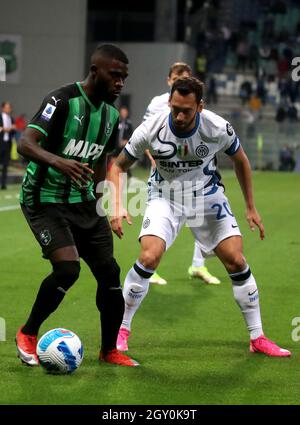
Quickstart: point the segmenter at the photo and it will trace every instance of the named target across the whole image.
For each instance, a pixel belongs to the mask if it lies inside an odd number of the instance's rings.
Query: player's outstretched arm
[[[18,153],[28,159],[39,164],[46,164],[61,171],[64,174],[68,176],[79,185],[85,184],[92,179],[93,170],[88,167],[88,164],[81,163],[75,160],[63,158],[48,151],[42,148],[39,143],[42,140],[46,138],[39,130],[28,127],[23,134],[18,145]]]
[[[234,155],[230,156],[234,164],[235,172],[237,176],[245,201],[246,205],[246,217],[249,224],[251,230],[254,231],[256,225],[259,229],[260,237],[263,241],[265,234],[264,227],[260,216],[256,209],[254,201],[252,181],[252,177],[251,168],[248,158],[245,153],[241,145],[238,151]]]
[[[123,176],[134,162],[122,151],[113,163],[111,168],[107,176],[107,180],[111,182],[110,183],[112,188],[112,197],[113,213],[110,219],[112,229],[115,234],[121,239],[123,235],[122,220],[125,218],[128,224],[132,224],[131,219],[128,213],[122,204],[122,188]]]

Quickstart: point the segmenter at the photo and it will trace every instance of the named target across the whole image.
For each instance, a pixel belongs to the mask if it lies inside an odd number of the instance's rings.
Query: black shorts
[[[51,253],[57,249],[67,246],[76,246],[78,253],[81,258],[98,258],[103,260],[107,260],[113,256],[113,240],[110,226],[107,217],[100,217],[96,211],[96,201],[88,201],[90,202],[71,204],[42,204],[35,208],[27,205],[21,205],[23,213],[35,237],[39,243],[42,249],[44,258],[48,258]]]

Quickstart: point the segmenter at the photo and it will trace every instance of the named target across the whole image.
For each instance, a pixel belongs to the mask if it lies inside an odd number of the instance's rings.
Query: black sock
[[[116,342],[120,326],[122,322],[124,311],[124,301],[121,289],[117,290],[108,290],[102,291],[98,289],[97,296],[105,299],[105,303],[103,304],[100,312],[101,328],[101,351],[105,354],[112,349],[116,348]]]
[[[29,317],[22,330],[23,333],[30,335],[37,335],[41,325],[48,317],[51,313],[55,311],[63,299],[67,290],[69,289],[78,278],[80,269],[80,265],[78,261],[60,261],[62,262],[53,263],[53,270],[52,274],[45,278],[40,287]]]
[[[105,354],[116,347],[117,335],[122,322],[124,311],[124,300],[120,280],[120,268],[114,259],[112,259],[105,264],[99,265],[91,268],[94,275],[97,281],[98,285],[96,297],[96,302],[99,312],[100,310],[101,332],[101,351]]]

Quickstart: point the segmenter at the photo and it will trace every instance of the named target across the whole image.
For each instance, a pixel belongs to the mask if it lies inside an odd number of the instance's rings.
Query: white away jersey
[[[168,91],[167,93],[161,94],[163,95],[156,96],[153,98],[148,106],[143,118],[143,120],[145,120],[149,118],[158,113],[165,112],[163,111],[169,110],[168,102],[170,94]]]
[[[173,126],[170,112],[168,110],[163,113],[157,114],[142,123],[134,132],[124,149],[125,153],[132,159],[140,159],[147,148],[155,160],[157,167],[152,173],[148,182],[150,189],[151,195],[160,192],[165,182],[171,183],[178,180],[183,186],[184,182],[191,182],[193,192],[205,188],[205,194],[214,193],[217,189],[221,178],[216,169],[216,152],[223,151],[229,155],[234,155],[240,147],[239,140],[230,124],[221,117],[208,110],[204,110],[196,115],[196,126],[188,133],[179,135]]]

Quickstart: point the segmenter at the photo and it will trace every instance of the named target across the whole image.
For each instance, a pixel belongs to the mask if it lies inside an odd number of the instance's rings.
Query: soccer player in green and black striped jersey
[[[52,273],[43,280],[30,314],[24,326],[19,329],[16,338],[18,353],[21,361],[33,366],[40,364],[36,352],[37,337],[40,326],[59,305],[68,289],[73,285],[79,276],[81,258],[87,263],[97,282],[96,304],[100,312],[101,326],[101,348],[99,359],[112,363],[128,366],[136,366],[137,362],[116,350],[116,341],[124,310],[124,303],[119,275],[120,269],[113,256],[113,244],[111,230],[106,217],[100,217],[96,211],[95,186],[106,178],[106,155],[115,148],[115,139],[118,129],[118,111],[111,105],[120,93],[128,73],[128,60],[124,52],[115,46],[106,44],[97,47],[91,58],[89,74],[83,82],[76,82],[53,91],[46,96],[41,106],[29,124],[19,144],[19,153],[30,160],[23,181],[20,196],[22,210],[30,227],[42,249],[44,257],[51,261]]]

